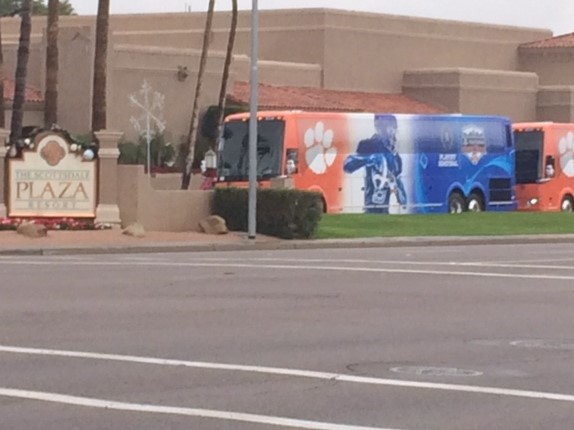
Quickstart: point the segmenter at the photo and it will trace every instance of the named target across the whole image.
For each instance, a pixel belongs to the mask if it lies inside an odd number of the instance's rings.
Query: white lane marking
[[[356,376],[343,374],[283,368],[242,365],[202,362],[146,357],[59,350],[27,348],[0,345],[0,352],[34,355],[54,356],[70,358],[80,358],[168,366],[177,366],[215,370],[236,371],[298,377],[360,384],[389,386],[407,388],[414,388],[493,395],[572,402],[574,403],[574,395],[563,394],[525,390],[510,389],[481,386],[435,383]]]
[[[574,270],[574,266],[520,264],[521,262],[472,262],[416,261],[386,260],[351,259],[313,259],[253,257],[249,258],[212,258],[208,257],[202,258],[193,258],[192,261],[181,262],[173,261],[163,261],[156,258],[134,257],[125,257],[120,260],[129,264],[143,264],[148,265],[148,263],[159,265],[197,265],[213,263],[254,262],[313,263],[330,263],[369,264],[388,265],[392,264],[410,266],[445,266],[450,267],[509,268],[546,269],[570,271]],[[95,264],[100,265],[120,265],[119,261],[101,261],[95,262],[89,259],[83,259],[79,257],[50,257],[49,261],[57,259],[59,263],[67,261],[73,263],[91,265]],[[29,261],[21,261],[20,257],[19,260],[10,260],[11,263],[18,264],[47,264],[48,260],[31,262]],[[357,268],[346,268],[338,267],[342,270],[347,269],[351,270]],[[459,274],[468,274],[465,272],[453,272]],[[305,266],[311,269],[315,268],[312,266]],[[572,258],[564,261],[574,261]],[[6,263],[0,260],[0,264]],[[258,267],[266,267],[259,264]],[[276,266],[267,266],[274,268]],[[294,266],[287,266],[290,267],[300,267]]]
[[[351,264],[355,263],[360,264],[391,264],[421,266],[427,266],[432,265],[436,266],[463,267],[479,267],[508,268],[522,268],[545,269],[574,270],[574,267],[554,265],[538,265],[514,263],[482,262],[471,262],[417,261],[385,260],[349,259],[319,259],[267,258],[262,258],[194,258],[193,261],[206,262],[260,262],[309,263],[347,263]]]
[[[338,263],[361,264],[378,264],[387,265],[394,264],[410,266],[426,266],[431,265],[435,266],[462,267],[524,268],[533,269],[546,269],[570,271],[574,270],[574,266],[531,264],[525,263],[561,262],[574,262],[574,258],[546,260],[501,261],[495,262],[483,261],[479,262],[431,261],[378,260],[360,259],[340,259],[336,258],[328,259],[321,259],[251,257],[245,258],[227,257],[195,257],[190,261],[182,262],[166,261],[156,257],[123,256],[118,260],[131,263],[147,263],[149,262],[161,264],[193,264],[199,262],[272,262],[295,263]],[[56,260],[83,263],[93,263],[92,260],[86,257],[75,257],[49,256],[49,261]],[[27,264],[29,261],[22,261],[21,257],[0,257],[0,264],[4,258],[18,264]],[[156,254],[157,256],[167,258],[169,254]],[[107,262],[110,263],[118,263],[117,259]],[[106,262],[101,260],[99,263],[103,264]]]
[[[546,259],[540,258],[542,259],[531,259],[511,260],[498,260],[498,263],[505,264],[516,264],[539,263],[550,263],[567,262],[574,263],[574,258],[570,257],[571,258],[554,258],[550,259],[550,258]],[[566,251],[561,253],[564,254]]]
[[[53,393],[4,388],[0,388],[0,396],[4,397],[25,399],[78,406],[112,410],[164,414],[199,417],[271,425],[301,429],[324,430],[393,430],[380,428],[336,424],[260,415],[203,409],[176,407],[121,402]]]
[[[246,264],[222,262],[218,263],[164,262],[116,262],[90,261],[82,262],[72,261],[68,262],[34,261],[0,261],[0,264],[34,266],[54,266],[58,264],[69,266],[118,266],[125,267],[129,265],[133,266],[158,267],[190,267],[207,268],[211,267],[228,268],[239,268],[260,269],[267,270],[271,269],[290,270],[296,269],[300,270],[315,271],[357,272],[370,273],[390,273],[436,275],[441,276],[461,276],[491,278],[506,278],[540,280],[550,280],[573,281],[574,276],[516,274],[489,272],[474,272],[452,271],[400,269],[371,268],[367,267],[343,267],[323,266],[281,265],[277,264],[271,265]]]

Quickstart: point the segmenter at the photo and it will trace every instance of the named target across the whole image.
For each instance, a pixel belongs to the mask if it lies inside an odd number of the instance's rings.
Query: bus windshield
[[[225,181],[247,181],[249,169],[249,121],[236,120],[225,123],[222,145],[219,152],[219,159],[218,178]],[[281,163],[285,126],[284,120],[258,120],[257,162],[257,178],[262,179],[267,179],[281,175]]]
[[[544,134],[542,130],[536,130],[532,131],[515,131],[516,165],[516,184],[523,184],[536,183],[542,176],[542,149]]]

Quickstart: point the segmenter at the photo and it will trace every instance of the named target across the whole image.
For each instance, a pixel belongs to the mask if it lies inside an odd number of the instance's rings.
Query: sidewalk
[[[163,252],[198,252],[221,251],[301,249],[359,248],[421,246],[457,246],[486,244],[565,243],[574,243],[574,235],[487,236],[447,237],[401,237],[346,239],[304,240],[283,240],[258,234],[256,240],[249,240],[244,233],[230,233],[226,235],[213,236],[195,232],[147,232],[145,238],[136,238],[122,235],[120,230],[101,230],[99,231],[48,231],[48,237],[33,239],[22,236],[13,231],[0,231],[0,256],[19,255],[62,255]]]
[[[217,236],[194,232],[146,232],[145,238],[136,238],[125,235],[118,229],[112,230],[80,231],[48,231],[48,236],[41,238],[29,238],[18,234],[14,231],[0,231],[0,255],[53,255],[94,254],[128,252],[163,252],[208,251],[222,248],[239,249],[251,245],[245,234],[239,233],[232,233]],[[256,244],[277,242],[279,239],[261,236],[257,236]]]

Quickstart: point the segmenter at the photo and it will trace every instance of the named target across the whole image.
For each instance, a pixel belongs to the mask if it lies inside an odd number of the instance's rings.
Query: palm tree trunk
[[[19,45],[17,56],[17,63],[15,75],[15,86],[13,106],[11,126],[11,132],[10,141],[17,142],[21,139],[23,122],[27,70],[30,47],[31,23],[31,14],[32,0],[23,0],[21,10],[21,21]]]
[[[217,124],[218,128],[216,135],[219,140],[222,132],[225,113],[225,102],[227,94],[227,88],[229,77],[229,73],[231,64],[236,34],[238,15],[238,4],[237,0],[232,0],[232,16],[228,41],[226,56],[223,73],[218,105],[218,115],[219,115]],[[215,148],[218,142],[215,142]]]
[[[49,0],[48,5],[47,45],[46,60],[46,81],[45,98],[44,121],[44,125],[48,128],[57,123],[58,109],[58,75],[59,67],[58,58],[59,54],[58,49],[58,37],[59,29],[58,25],[59,15],[59,0]]]
[[[0,128],[6,128],[5,113],[5,107],[4,102],[5,104],[4,87],[4,61],[2,43],[1,17],[0,20],[0,98]]]
[[[93,98],[92,101],[92,131],[98,131],[106,129],[107,125],[106,98],[107,60],[109,21],[109,12],[110,0],[99,0],[96,25],[96,40],[94,64]]]
[[[199,66],[198,75],[189,131],[185,145],[186,158],[183,172],[181,189],[184,190],[188,189],[191,181],[191,171],[195,153],[194,148],[198,130],[199,120],[198,112],[204,73],[209,49],[214,11],[215,4],[215,0],[210,0],[206,19],[206,23],[203,38],[203,47]]]

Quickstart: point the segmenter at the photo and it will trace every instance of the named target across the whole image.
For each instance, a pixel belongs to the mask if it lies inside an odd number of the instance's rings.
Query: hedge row
[[[322,213],[322,197],[320,193],[287,189],[258,189],[257,194],[257,233],[288,239],[305,239],[313,237],[317,229]],[[224,218],[229,229],[233,231],[248,231],[248,190],[240,188],[215,188],[213,213]]]

